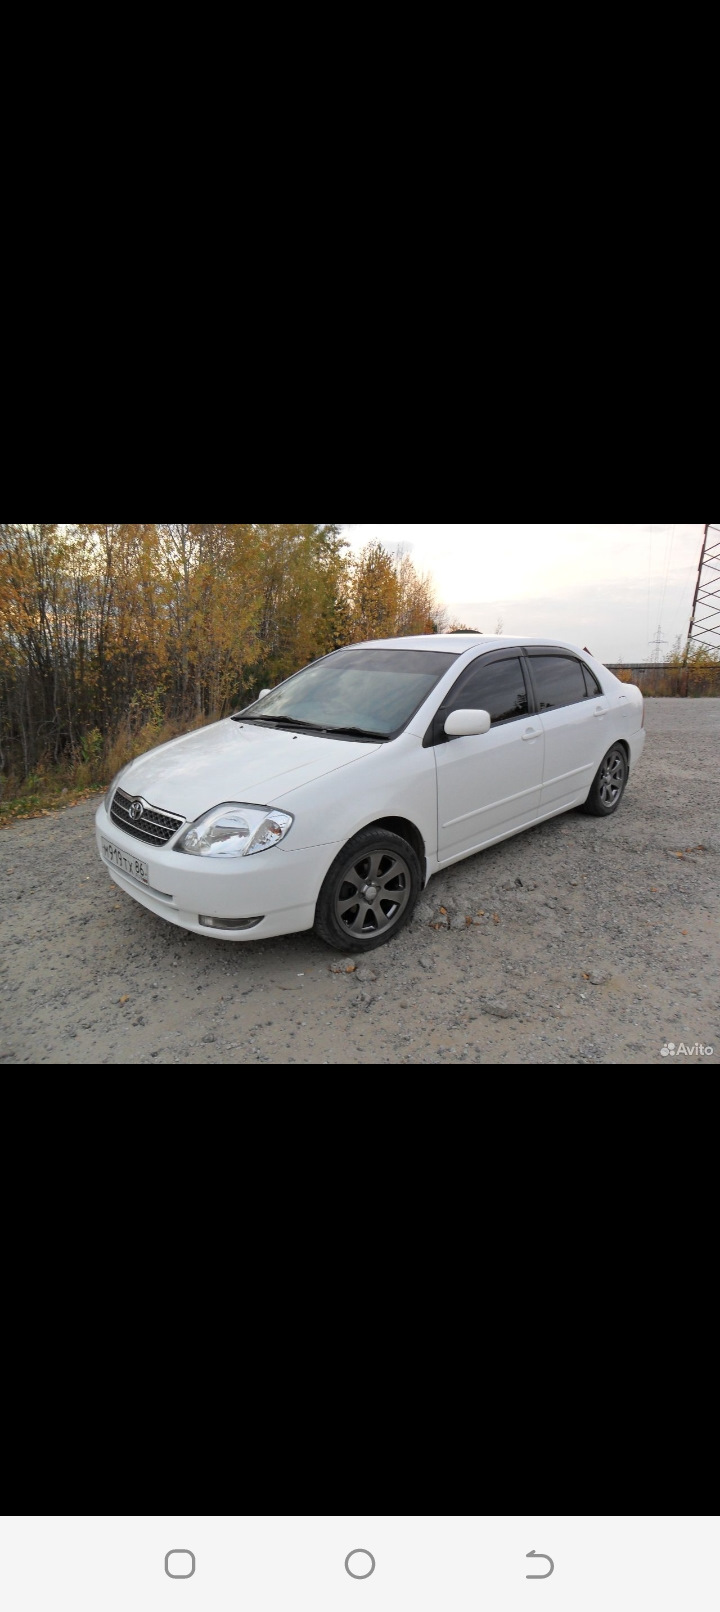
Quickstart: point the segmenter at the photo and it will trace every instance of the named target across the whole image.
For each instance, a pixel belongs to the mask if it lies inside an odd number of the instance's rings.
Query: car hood
[[[227,719],[169,742],[136,759],[122,774],[121,786],[127,793],[142,796],[149,804],[191,820],[220,803],[231,800],[275,806],[286,793],[365,756],[380,747],[366,742],[325,738],[308,733],[266,728]]]

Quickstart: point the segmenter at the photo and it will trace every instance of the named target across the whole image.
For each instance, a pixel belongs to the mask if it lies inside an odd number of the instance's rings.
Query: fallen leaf
[[[686,930],[682,930],[681,933],[682,935],[686,936],[688,933],[688,931]]]
[[[129,994],[121,996],[119,1000],[119,1005],[122,1005],[128,1002],[130,998]]]

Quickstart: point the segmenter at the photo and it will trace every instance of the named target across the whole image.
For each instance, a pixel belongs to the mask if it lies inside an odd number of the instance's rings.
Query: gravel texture
[[[117,1064],[591,1063],[715,1065],[720,1061],[720,699],[646,701],[647,748],[617,814],[608,820],[567,813],[435,875],[421,899],[413,921],[397,939],[363,959],[336,956],[310,933],[240,945],[190,935],[139,907],[113,884],[97,856],[92,826],[96,800],[6,828],[0,834],[0,895],[3,935],[0,969],[0,1060],[6,1063]],[[682,1052],[699,1044],[713,1053]]]

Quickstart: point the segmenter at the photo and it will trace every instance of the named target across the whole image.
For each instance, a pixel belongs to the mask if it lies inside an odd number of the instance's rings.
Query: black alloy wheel
[[[315,923],[316,932],[328,944],[338,949],[364,951],[374,949],[399,932],[411,916],[421,888],[422,877],[418,857],[408,842],[392,832],[371,827],[360,832],[342,850],[326,875],[317,903]]]
[[[599,767],[587,798],[581,809],[590,815],[609,816],[617,810],[626,786],[628,774],[628,764],[626,752],[621,744],[615,744],[608,750]]]

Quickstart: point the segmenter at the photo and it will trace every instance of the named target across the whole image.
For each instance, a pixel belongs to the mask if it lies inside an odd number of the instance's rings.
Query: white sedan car
[[[629,773],[642,755],[645,735],[641,692],[619,680],[584,649],[549,640],[453,634],[374,641],[342,648],[306,667],[231,717],[158,747],[133,761],[117,775],[95,817],[98,850],[116,884],[157,915],[196,933],[241,941],[313,928],[332,947],[364,951],[382,944],[408,922],[421,889],[437,870],[558,813],[580,806],[598,816],[610,816],[619,805]]]

